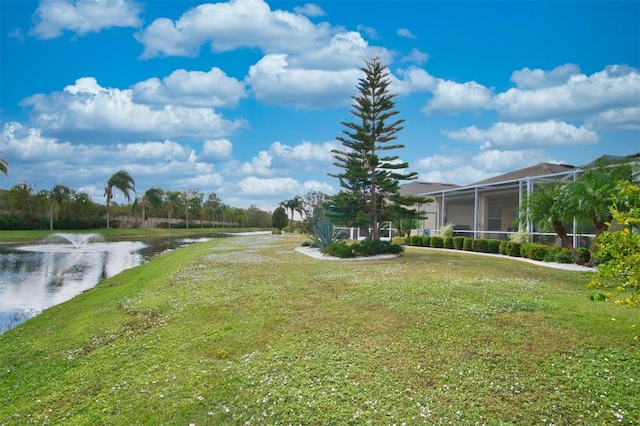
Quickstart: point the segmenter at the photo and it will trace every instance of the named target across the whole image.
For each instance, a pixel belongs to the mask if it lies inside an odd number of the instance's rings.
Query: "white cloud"
[[[293,178],[287,177],[259,178],[254,176],[250,176],[243,179],[238,182],[238,188],[243,195],[268,196],[273,195],[288,196],[304,194],[310,191],[314,190],[329,194],[333,193],[334,189],[330,185],[312,180],[301,183]]]
[[[225,136],[246,124],[242,120],[230,121],[225,119],[213,110],[206,108],[195,108],[167,105],[161,108],[153,108],[147,105],[136,104],[132,98],[132,91],[101,87],[93,77],[86,77],[77,80],[75,84],[68,86],[61,92],[55,92],[49,95],[38,94],[24,100],[23,105],[32,107],[31,116],[32,122],[45,131],[60,134],[77,131],[82,131],[92,134],[106,131],[122,139],[159,138],[200,138]]]
[[[298,14],[307,16],[312,17],[317,17],[326,15],[326,13],[317,5],[310,3],[308,3],[303,6],[294,7],[294,11]]]
[[[42,136],[40,129],[28,128],[17,122],[10,122],[5,124],[2,130],[1,138],[4,154],[14,156],[22,160],[36,161],[43,158],[54,159],[63,159],[74,154],[74,147],[69,143],[60,143],[54,138],[46,137]]]
[[[543,162],[549,162],[558,163],[558,161],[552,159],[544,152],[540,150],[512,150],[504,151],[493,149],[483,150],[474,156],[472,160],[473,167],[480,168],[483,172],[492,173],[504,173],[519,169]]]
[[[474,81],[462,83],[458,83],[453,81],[438,79],[436,87],[432,91],[433,97],[422,110],[426,113],[439,114],[454,113],[471,110],[475,110],[487,107],[491,100],[492,90]]]
[[[429,57],[430,56],[426,53],[422,52],[418,49],[417,48],[413,48],[409,54],[401,58],[401,62],[413,62],[418,64],[422,64],[428,61]]]
[[[470,165],[466,165],[455,169],[437,170],[432,170],[425,172],[419,173],[418,178],[419,181],[427,182],[450,183],[461,185],[465,185],[492,177],[493,174],[484,172]]]
[[[218,160],[227,158],[231,155],[233,147],[232,143],[226,139],[217,139],[215,140],[205,140],[204,142],[203,149],[201,154],[201,158],[206,159]]]
[[[327,71],[319,69],[300,69],[290,68],[285,55],[267,55],[250,68],[247,80],[255,97],[263,103],[281,105],[290,105],[300,108],[319,108],[344,104],[349,102],[358,78],[360,77],[360,71],[354,68],[340,71]]]
[[[272,174],[271,164],[272,166],[273,155],[266,151],[260,151],[257,156],[253,157],[252,162],[244,162],[238,170],[239,173],[246,175],[253,175],[268,176]]]
[[[423,69],[411,65],[409,68],[405,70],[401,69],[397,70],[397,77],[393,75],[390,76],[391,82],[391,90],[395,93],[400,95],[415,92],[431,91],[437,86],[438,80],[429,74]]]
[[[416,163],[417,168],[420,170],[445,169],[452,169],[457,168],[465,164],[467,161],[465,157],[459,153],[456,155],[447,156],[443,155],[436,155],[423,158],[419,159]]]
[[[362,25],[361,24],[356,27],[358,31],[363,33],[367,35],[370,39],[379,39],[380,37],[377,32],[375,28],[373,27]]]
[[[302,185],[302,191],[300,191],[300,194],[305,194],[311,191],[316,191],[320,192],[324,194],[330,195],[335,193],[335,189],[330,185],[326,183],[320,182],[313,180],[305,181]]]
[[[327,142],[321,145],[319,144],[314,144],[308,141],[303,141],[303,142],[292,147],[275,141],[271,146],[270,150],[275,156],[293,164],[299,164],[303,162],[310,162],[314,163],[323,162],[329,162],[333,160],[333,155],[330,151],[335,148],[334,144]]]
[[[603,71],[587,76],[583,74],[570,74],[577,70],[571,66],[567,65],[555,69],[547,75],[543,72],[522,71],[512,79],[528,89],[513,88],[496,96],[492,101],[492,105],[502,117],[521,120],[570,119],[584,119],[612,108],[637,107],[640,97],[640,74],[637,69],[620,65],[608,66]],[[557,84],[568,77],[564,84]]]
[[[49,39],[59,37],[65,29],[81,35],[94,32],[99,32],[103,29],[114,27],[138,27],[141,23],[139,15],[142,11],[142,6],[134,1],[126,0],[63,0],[49,1],[43,0],[39,5],[33,17],[34,27],[30,30],[30,34],[40,39]]]
[[[132,100],[137,103],[160,104],[169,104],[202,107],[236,107],[242,98],[246,97],[245,87],[243,83],[234,78],[227,76],[223,71],[213,66],[209,72],[177,70],[161,80],[157,78],[153,78],[137,83],[133,87]]]
[[[577,65],[571,64],[565,64],[554,68],[550,71],[546,71],[539,68],[534,69],[524,68],[518,71],[514,71],[511,75],[511,79],[519,89],[526,90],[533,90],[548,87],[560,86],[567,83],[571,77],[580,73],[580,69]]]
[[[375,52],[362,37],[359,32],[341,32],[329,39],[321,46],[315,49],[299,54],[293,54],[288,56],[288,61],[292,67],[299,68],[316,68],[326,70],[343,70],[346,68],[358,68],[362,66],[365,59],[373,56],[377,53],[382,57],[388,58],[390,54],[385,50],[381,48],[379,52]]]
[[[222,175],[218,173],[210,173],[208,174],[198,174],[198,175],[182,179],[177,182],[177,185],[183,188],[187,188],[191,189],[196,188],[212,188],[214,189],[224,184],[224,179]]]
[[[504,122],[499,122],[487,129],[480,129],[475,126],[471,126],[457,131],[443,131],[444,134],[450,138],[463,141],[483,143],[490,142],[491,146],[503,148],[520,147],[568,146],[598,143],[598,134],[584,127],[576,127],[565,122],[549,120],[548,121],[519,124]]]
[[[626,108],[617,108],[602,112],[591,117],[586,122],[585,127],[591,130],[598,131],[639,130],[640,128],[640,107],[628,107]]]
[[[139,161],[145,163],[153,162],[154,163],[160,160],[164,161],[169,158],[173,160],[188,160],[193,150],[187,146],[184,146],[172,141],[167,140],[163,142],[142,142],[126,144],[116,144],[117,151],[121,156],[129,161]]]
[[[268,178],[260,178],[253,176],[249,176],[239,181],[238,186],[242,194],[247,195],[272,195],[282,193],[295,193],[295,190],[299,188],[299,184],[297,180],[288,177]]]
[[[203,4],[187,11],[175,22],[165,18],[156,19],[147,27],[137,33],[136,37],[144,46],[143,58],[158,56],[195,56],[203,43],[211,43],[212,50],[216,52],[228,51],[241,47],[259,48],[266,53],[281,52],[305,52],[318,48],[318,42],[330,36],[332,29],[326,24],[314,25],[305,15],[279,10],[272,11],[267,3],[261,0],[231,0],[226,2]]]
[[[414,39],[417,38],[409,29],[405,28],[401,28],[397,30],[397,34],[402,37],[410,39]]]
[[[542,150],[531,149],[523,150],[507,150],[503,151],[493,149],[489,150],[482,150],[475,154],[468,152],[458,151],[449,155],[438,155],[422,158],[416,163],[420,181],[452,183],[460,185],[466,185],[519,169],[543,162],[552,163],[561,163],[561,161],[555,160]]]

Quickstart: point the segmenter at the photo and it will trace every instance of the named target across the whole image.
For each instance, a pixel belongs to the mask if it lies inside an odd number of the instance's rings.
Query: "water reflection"
[[[182,239],[114,242],[96,241],[96,237],[86,238],[81,242],[69,240],[60,241],[66,237],[57,236],[50,243],[0,248],[0,333],[14,327],[39,313],[47,308],[63,302],[98,284],[101,280],[114,276],[127,269],[139,265],[160,254],[191,243],[210,240],[211,238]]]

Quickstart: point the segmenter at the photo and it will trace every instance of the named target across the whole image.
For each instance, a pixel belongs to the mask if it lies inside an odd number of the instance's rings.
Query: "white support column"
[[[572,231],[573,235],[573,244],[574,248],[578,248],[578,242],[577,223],[577,219],[574,215],[573,222],[573,227]],[[573,177],[574,183],[577,179],[577,173],[573,172]]]
[[[445,193],[443,190],[441,201],[442,199],[441,207],[440,224],[439,229],[443,229],[441,228],[445,225],[446,207],[446,200]]]
[[[529,177],[527,180],[527,197],[531,197],[531,196],[533,192],[533,180]],[[534,233],[533,232],[533,225],[528,219],[527,224],[527,232],[530,234]]]
[[[475,187],[474,192],[474,225],[473,223],[474,238],[478,238],[478,222],[479,206],[478,187]]]
[[[518,206],[518,215],[520,215],[520,212],[522,208],[523,200],[523,184],[522,180],[519,180],[519,192],[518,197],[519,195]],[[518,220],[518,231],[522,231],[522,221]]]

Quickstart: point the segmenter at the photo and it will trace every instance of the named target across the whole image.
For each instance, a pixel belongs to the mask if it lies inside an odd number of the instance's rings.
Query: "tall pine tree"
[[[382,65],[378,56],[364,62],[365,66],[360,69],[365,73],[358,83],[359,95],[352,97],[354,101],[351,112],[356,118],[356,122],[342,122],[344,136],[336,137],[342,144],[342,149],[332,150],[336,166],[342,169],[340,173],[328,175],[338,178],[342,189],[337,195],[329,198],[327,205],[329,216],[340,219],[341,223],[356,226],[367,224],[372,230],[372,237],[375,241],[380,239],[381,222],[401,213],[411,216],[407,209],[401,207],[420,201],[415,197],[402,197],[399,192],[401,180],[411,180],[417,178],[417,172],[401,173],[409,167],[408,163],[399,161],[399,156],[390,154],[389,151],[405,148],[403,144],[391,143],[397,138],[396,134],[403,129],[402,124],[405,120],[395,117],[399,112],[395,109],[394,94],[389,93],[390,80],[387,67]]]

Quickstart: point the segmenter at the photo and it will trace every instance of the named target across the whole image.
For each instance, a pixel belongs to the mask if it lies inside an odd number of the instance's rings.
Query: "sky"
[[[405,146],[395,151],[423,181],[465,185],[542,162],[583,165],[602,155],[628,155],[640,151],[640,1],[409,1],[359,0],[287,1],[233,0],[216,2],[104,0],[0,1],[0,157],[9,162],[9,176],[0,176],[0,190],[26,182],[41,191],[62,183],[104,205],[104,186],[111,175],[124,169],[134,178],[138,195],[153,186],[172,191],[198,190],[206,196],[213,191],[227,205],[246,208],[252,205],[271,212],[282,201],[316,190],[331,195],[340,190],[331,150],[342,148],[336,139],[347,128],[341,123],[356,121],[351,108],[365,61],[378,55],[388,70],[399,118],[406,120],[396,142]],[[124,196],[116,192],[115,202],[126,203]]]

